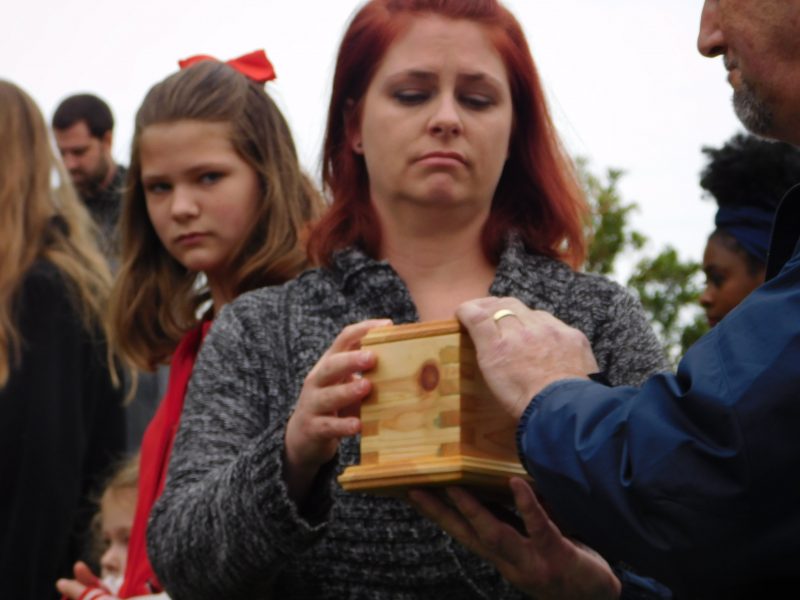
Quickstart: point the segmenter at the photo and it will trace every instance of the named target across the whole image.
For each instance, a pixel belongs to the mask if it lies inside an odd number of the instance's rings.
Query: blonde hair
[[[0,201],[0,328],[0,389],[6,385],[12,369],[21,358],[22,339],[14,321],[14,304],[26,274],[37,260],[45,260],[56,266],[65,279],[72,300],[87,332],[110,334],[104,315],[111,279],[108,265],[95,244],[96,231],[90,216],[74,191],[63,166],[52,150],[45,121],[34,101],[20,87],[0,79]],[[50,182],[54,170],[58,173],[60,184],[55,190]],[[116,383],[116,375],[112,368],[112,376]]]
[[[132,491],[138,494],[138,485],[140,473],[140,453],[137,452],[119,462],[97,497],[95,495],[92,500],[97,509],[90,523],[91,545],[90,550],[92,559],[98,563],[105,550],[102,528],[102,511],[103,501],[116,496],[121,492]],[[132,507],[135,511],[135,500]]]
[[[319,216],[322,206],[320,197],[301,170],[289,128],[279,110],[263,88],[225,64],[207,61],[178,72],[151,88],[137,114],[121,220],[122,263],[112,297],[112,318],[116,347],[137,366],[146,370],[168,361],[176,345],[185,332],[197,324],[199,307],[210,298],[208,289],[197,287],[197,273],[187,270],[163,248],[148,217],[141,177],[140,145],[142,133],[148,126],[182,120],[227,123],[231,126],[231,141],[236,151],[257,173],[262,193],[256,219],[228,265],[231,283],[230,291],[234,296],[255,288],[282,283],[294,277],[308,266],[303,237],[308,224]]]
[[[140,457],[138,452],[119,462],[117,466],[107,481],[101,495],[101,499],[109,493],[113,493],[119,490],[131,488],[138,489]]]

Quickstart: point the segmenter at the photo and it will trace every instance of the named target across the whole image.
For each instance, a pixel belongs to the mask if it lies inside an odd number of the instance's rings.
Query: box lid
[[[362,346],[371,345],[408,339],[430,337],[461,332],[465,332],[459,321],[455,319],[440,320],[388,326],[371,329],[361,341]]]

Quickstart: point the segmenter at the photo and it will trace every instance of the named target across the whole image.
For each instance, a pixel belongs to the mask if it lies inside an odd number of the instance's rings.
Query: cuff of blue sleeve
[[[616,577],[620,580],[621,588],[620,600],[673,600],[673,593],[665,586],[656,580],[638,575],[628,570],[620,565],[615,565],[612,569]]]
[[[556,381],[543,388],[531,401],[522,414],[518,423],[516,433],[516,442],[518,457],[522,466],[532,475],[533,474],[527,463],[526,456],[526,438],[525,433],[528,427],[528,424],[538,411],[542,404],[546,403],[548,399],[554,396],[568,388],[572,388],[578,386],[592,386],[596,385],[606,387],[605,382],[599,383],[593,378],[589,380],[581,378],[570,378]]]

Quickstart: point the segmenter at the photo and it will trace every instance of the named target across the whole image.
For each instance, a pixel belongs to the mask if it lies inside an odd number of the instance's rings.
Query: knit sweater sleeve
[[[261,295],[272,303],[255,302],[252,295],[245,295],[222,311],[208,335],[196,363],[171,458],[165,491],[154,507],[148,527],[148,551],[154,570],[172,598],[179,599],[251,598],[265,592],[282,565],[307,549],[322,533],[326,525],[307,521],[290,501],[282,476],[282,452],[287,408],[294,404],[294,391],[287,372],[287,349],[278,328],[262,326],[264,322],[278,323],[282,310],[277,296]],[[321,493],[323,510],[328,496],[324,485]]]

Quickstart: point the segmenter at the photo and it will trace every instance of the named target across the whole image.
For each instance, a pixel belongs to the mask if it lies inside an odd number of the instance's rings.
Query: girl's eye
[[[161,182],[155,182],[149,183],[145,186],[145,193],[153,195],[160,194],[168,192],[172,188],[169,184]]]
[[[218,172],[209,172],[203,173],[200,177],[200,182],[204,184],[212,184],[216,182],[223,177],[222,173]]]
[[[725,278],[721,274],[714,272],[707,272],[706,275],[706,285],[710,285],[714,287],[719,288],[724,284]]]
[[[430,95],[429,93],[422,90],[414,89],[410,89],[408,90],[404,90],[396,91],[393,95],[396,100],[402,104],[410,106],[420,104],[427,100]]]

